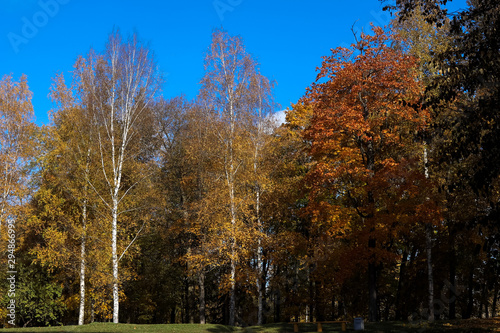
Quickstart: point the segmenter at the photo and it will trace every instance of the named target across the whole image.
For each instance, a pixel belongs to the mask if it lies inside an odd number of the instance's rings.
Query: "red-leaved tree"
[[[415,231],[418,224],[435,222],[437,210],[431,199],[429,181],[425,179],[422,158],[424,149],[419,136],[429,118],[428,112],[419,106],[423,87],[415,71],[416,59],[404,53],[394,37],[386,35],[381,28],[375,27],[372,35],[362,34],[350,48],[335,48],[331,56],[325,57],[316,81],[309,89],[304,101],[314,108],[310,127],[304,131],[305,138],[311,142],[310,155],[315,163],[307,178],[311,191],[310,200],[307,211],[316,223],[317,229],[327,233],[341,242],[341,256],[336,249],[339,276],[346,276],[362,267],[367,269],[369,297],[369,321],[378,321],[377,282],[383,263],[394,262],[398,256],[394,248],[400,234]]]

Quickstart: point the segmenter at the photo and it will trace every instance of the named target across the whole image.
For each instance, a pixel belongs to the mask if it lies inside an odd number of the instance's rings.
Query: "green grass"
[[[0,329],[0,333],[7,332],[76,332],[99,333],[111,332],[124,333],[146,333],[150,332],[185,333],[208,333],[227,332],[250,333],[284,333],[293,332],[293,325],[288,323],[280,323],[242,328],[211,324],[204,325],[194,324],[139,325],[131,324],[95,323],[93,324],[78,326],[68,326],[33,328],[20,328]],[[378,323],[365,323],[365,332],[384,333],[421,333],[425,332],[436,333],[471,333],[500,332],[500,318],[495,319],[483,320],[471,320],[441,321],[431,325],[425,322],[421,323],[386,322]],[[323,324],[323,332],[333,333],[341,332],[341,328],[340,324]],[[316,324],[300,324],[300,332],[316,332]],[[347,331],[354,332],[352,323],[347,325]]]
[[[72,332],[103,333],[108,332],[131,333],[161,332],[176,333],[202,333],[225,332],[232,332],[241,331],[237,328],[234,328],[222,325],[209,324],[205,325],[193,324],[177,324],[155,325],[116,324],[110,323],[95,323],[81,326],[61,326],[32,328],[18,328],[0,329],[0,332],[56,332],[61,333]]]

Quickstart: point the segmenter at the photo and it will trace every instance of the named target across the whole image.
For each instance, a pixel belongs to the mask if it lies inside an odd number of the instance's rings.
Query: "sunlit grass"
[[[63,326],[51,327],[29,328],[17,328],[1,329],[0,332],[80,332],[97,333],[104,332],[136,333],[151,332],[187,333],[200,333],[223,332],[239,331],[237,328],[232,328],[222,325],[206,324],[208,325],[190,324],[177,324],[155,325],[116,324],[110,323],[94,323],[81,326]]]

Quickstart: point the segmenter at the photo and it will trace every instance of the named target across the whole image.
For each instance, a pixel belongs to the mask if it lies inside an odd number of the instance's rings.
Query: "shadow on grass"
[[[266,324],[261,326],[255,326],[243,328],[242,327],[241,332],[248,333],[289,333],[294,332],[294,325],[290,323],[274,323],[270,324]],[[299,326],[299,332],[317,332],[317,324],[307,323],[300,323]],[[337,330],[331,330],[328,324],[323,324],[323,332],[340,332],[341,328],[340,324],[338,325]],[[332,327],[336,326],[331,326]]]
[[[237,327],[234,327],[222,325],[211,325],[211,327],[206,329],[207,332],[234,332],[239,331],[241,330]]]
[[[241,328],[241,332],[248,333],[284,333],[293,332],[293,326],[292,324],[282,323],[270,323],[272,324],[267,324],[259,326],[254,326]]]

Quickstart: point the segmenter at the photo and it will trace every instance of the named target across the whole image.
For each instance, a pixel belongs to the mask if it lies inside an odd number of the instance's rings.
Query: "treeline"
[[[316,79],[300,100],[286,111],[286,122],[278,125],[273,113],[279,108],[273,100],[273,82],[261,74],[255,58],[246,51],[241,38],[216,29],[205,57],[205,71],[196,100],[161,97],[162,78],[152,53],[135,35],[124,39],[117,30],[111,34],[103,52],[92,50],[77,59],[71,77],[55,76],[50,95],[54,104],[49,126],[36,127],[26,77],[5,76],[0,82],[0,215],[2,322],[8,326],[11,299],[15,299],[15,324],[23,326],[87,323],[97,321],[144,323],[221,323],[242,326],[274,322],[346,319],[362,315],[372,321],[488,317],[498,315],[499,278],[500,155],[499,100],[500,5],[496,1],[473,0],[467,9],[450,17],[437,1],[398,1],[387,9],[397,12],[390,28],[374,27],[370,34],[354,33],[355,43],[349,48],[336,48],[324,58]],[[9,296],[12,288],[7,271],[16,268],[15,297]],[[8,230],[7,220],[15,220],[15,234]],[[6,251],[15,238],[15,253]]]

